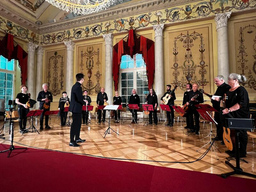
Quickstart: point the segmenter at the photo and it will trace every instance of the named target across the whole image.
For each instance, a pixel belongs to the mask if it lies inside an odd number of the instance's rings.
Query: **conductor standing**
[[[80,133],[82,117],[81,116],[82,113],[83,99],[82,87],[81,86],[84,81],[84,76],[81,72],[76,75],[76,79],[77,81],[73,86],[71,90],[71,100],[69,110],[70,111],[72,112],[73,120],[70,131],[70,141],[69,146],[76,147],[80,146],[80,145],[76,143],[80,143],[85,142],[85,140],[80,138]]]

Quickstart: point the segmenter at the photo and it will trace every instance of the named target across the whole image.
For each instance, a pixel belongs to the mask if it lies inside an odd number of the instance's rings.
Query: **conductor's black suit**
[[[73,122],[71,126],[70,135],[70,142],[72,143],[76,141],[80,138],[81,120],[82,120],[81,117],[83,102],[83,97],[81,84],[78,82],[76,82],[73,86],[71,92],[71,100],[69,109],[72,113],[73,118]]]

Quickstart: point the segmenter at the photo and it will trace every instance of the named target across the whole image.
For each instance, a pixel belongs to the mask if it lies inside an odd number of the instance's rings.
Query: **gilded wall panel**
[[[210,50],[209,46],[210,42],[209,37],[209,27],[205,26],[203,27],[185,30],[180,30],[173,32],[169,32],[167,36],[168,40],[168,45],[164,45],[169,49],[169,54],[165,56],[168,63],[165,64],[166,73],[165,74],[167,82],[173,85],[177,85],[181,90],[185,90],[186,83],[198,83],[200,87],[206,91],[204,92],[210,92],[210,81],[211,83],[210,74],[211,65],[210,58]]]
[[[77,50],[78,60],[78,71],[83,73],[85,76],[85,80],[82,86],[84,90],[85,89],[88,90],[88,94],[91,95],[95,95],[99,92],[101,87],[104,86],[103,81],[104,83],[103,77],[104,79],[103,73],[104,69],[102,63],[103,59],[102,54],[102,43],[98,43],[100,44],[95,44],[78,46]]]
[[[234,24],[235,52],[235,57],[236,73],[242,74],[246,76],[247,78],[247,82],[243,84],[249,92],[255,92],[256,88],[256,20],[254,19],[255,20],[237,22]]]
[[[65,84],[66,64],[66,50],[64,49],[59,49],[61,50],[50,51],[46,52],[46,68],[44,76],[45,76],[46,81],[49,85],[49,90],[52,92],[53,96],[61,95],[62,91],[63,91],[66,89]]]

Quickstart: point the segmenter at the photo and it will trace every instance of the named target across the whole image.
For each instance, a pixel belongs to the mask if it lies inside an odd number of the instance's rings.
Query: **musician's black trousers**
[[[167,117],[168,125],[173,125],[174,113],[174,109],[170,106],[169,105],[171,112],[166,111]]]
[[[105,121],[106,111],[105,110],[98,110],[97,114],[98,112],[98,120],[99,124],[101,121],[101,117],[102,111],[103,111],[103,117],[102,121],[104,122]]]
[[[83,120],[83,124],[87,124],[88,122],[89,111],[82,111]]]
[[[27,114],[29,110],[30,109],[27,109],[21,106],[21,107],[18,108],[19,118],[20,118],[19,121],[20,130],[22,130],[26,129],[27,115]]]
[[[48,109],[44,109],[40,117],[40,129],[43,129],[43,121],[45,112],[50,110],[50,108]],[[47,114],[45,117],[45,127],[49,127],[48,123],[49,117]]]
[[[189,121],[189,128],[193,130],[197,133],[198,133],[200,128],[199,121],[199,114],[196,109],[197,108],[190,108],[187,114]],[[194,123],[195,120],[195,125]]]
[[[72,114],[73,120],[70,131],[70,142],[74,142],[80,138],[80,133],[82,118],[81,113],[74,113]]]
[[[120,110],[116,110],[118,111],[114,111],[115,116],[115,120],[120,120]]]
[[[65,126],[66,125],[67,113],[69,112],[60,111],[61,123],[62,126]]]
[[[155,111],[150,111],[149,116],[149,123],[152,124],[152,115],[153,113],[154,123],[157,124],[157,110],[153,110]]]
[[[132,121],[135,121],[137,124],[137,110],[130,110],[131,114],[132,112],[132,117],[133,117]]]

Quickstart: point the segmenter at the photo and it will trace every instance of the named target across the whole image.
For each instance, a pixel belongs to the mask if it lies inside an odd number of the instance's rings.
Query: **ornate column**
[[[74,46],[75,44],[70,40],[68,41],[64,41],[65,46],[66,44],[67,50],[67,57],[66,74],[66,91],[69,97],[72,95],[70,95],[71,93],[71,89],[74,83],[73,80],[73,75],[74,71],[73,67],[74,53]]]
[[[153,28],[155,32],[155,71],[155,80],[154,82],[155,86],[154,86],[159,102],[161,97],[164,93],[165,82],[164,81],[164,75],[163,52],[164,54],[163,47],[163,34],[164,24],[157,24],[159,25],[154,25]]]
[[[44,50],[42,46],[39,46],[37,52],[37,71],[36,75],[37,73],[36,80],[36,96],[37,98],[37,94],[42,90],[42,85],[43,75],[42,70],[43,72],[43,54]]]
[[[113,86],[112,69],[113,51],[113,35],[110,33],[108,34],[103,35],[103,37],[105,41],[105,76],[105,91],[108,95],[108,100],[109,104],[112,104],[114,102],[112,101],[113,95]]]
[[[35,84],[36,81],[35,76],[35,49],[39,46],[33,43],[34,42],[29,42],[28,45],[28,63],[27,70],[28,76],[27,81],[28,91],[31,95],[32,100],[33,99],[36,99],[37,96],[35,92],[36,91]]]
[[[228,18],[230,18],[231,12],[228,12],[224,13],[216,14],[215,20],[216,24],[217,35],[218,41],[218,75],[223,75],[225,79],[226,80],[227,80],[229,73],[229,61],[228,42],[228,33],[227,26]]]

